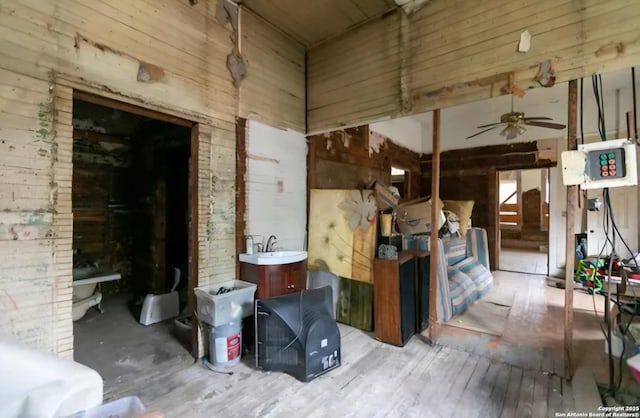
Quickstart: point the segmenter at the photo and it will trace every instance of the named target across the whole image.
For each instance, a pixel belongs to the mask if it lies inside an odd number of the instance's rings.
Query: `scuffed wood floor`
[[[252,367],[252,359],[248,357],[232,369],[233,376],[211,372],[203,366],[186,360],[165,368],[160,363],[153,371],[105,382],[105,400],[117,399],[124,396],[137,395],[149,409],[163,412],[166,417],[455,417],[553,417],[555,411],[575,411],[570,385],[557,376],[538,370],[526,369],[455,348],[443,346],[431,347],[418,337],[413,337],[404,348],[383,344],[373,339],[371,335],[344,325],[340,325],[342,337],[342,366],[308,383],[302,383],[283,373],[262,372]]]

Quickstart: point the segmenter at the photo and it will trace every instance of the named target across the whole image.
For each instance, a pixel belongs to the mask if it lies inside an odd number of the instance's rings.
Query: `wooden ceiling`
[[[257,14],[307,47],[315,45],[323,41],[341,34],[348,30],[397,7],[393,0],[242,0],[237,2]]]

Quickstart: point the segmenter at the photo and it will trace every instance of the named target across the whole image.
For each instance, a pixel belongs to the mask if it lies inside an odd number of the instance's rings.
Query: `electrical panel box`
[[[616,178],[624,178],[626,174],[625,163],[625,153],[624,148],[614,148],[610,149],[589,151],[587,154],[586,175],[593,181],[604,180]]]
[[[626,139],[620,139],[579,145],[577,151],[562,151],[563,184],[568,185],[579,185],[584,189],[616,187],[637,185],[636,143]]]

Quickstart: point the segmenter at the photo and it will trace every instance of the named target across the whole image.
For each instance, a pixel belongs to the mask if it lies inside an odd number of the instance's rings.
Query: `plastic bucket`
[[[229,367],[237,364],[240,360],[242,348],[241,334],[242,324],[242,318],[239,318],[217,327],[211,327],[209,342],[209,358],[214,366]]]

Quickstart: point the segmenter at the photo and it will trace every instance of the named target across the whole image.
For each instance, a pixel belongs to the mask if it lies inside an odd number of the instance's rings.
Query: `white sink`
[[[276,265],[293,263],[305,260],[307,259],[307,251],[274,251],[272,252],[260,252],[249,255],[244,253],[239,255],[240,262],[244,262],[256,265]]]

